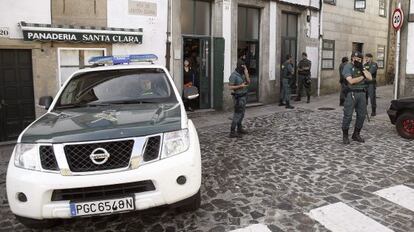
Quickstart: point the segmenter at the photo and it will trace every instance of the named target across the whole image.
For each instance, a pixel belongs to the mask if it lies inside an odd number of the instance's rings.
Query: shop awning
[[[27,23],[22,21],[20,23],[23,33],[24,41],[52,41],[71,42],[94,43],[129,43],[142,44],[143,28],[134,29],[103,27],[90,27],[84,26],[62,25]]]

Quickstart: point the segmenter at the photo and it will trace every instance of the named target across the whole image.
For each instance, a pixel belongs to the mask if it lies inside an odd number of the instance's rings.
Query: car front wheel
[[[409,139],[414,139],[414,113],[410,112],[405,112],[407,113],[404,113],[397,118],[396,124],[396,128],[399,135],[404,138]]]
[[[186,199],[179,203],[179,206],[175,209],[180,213],[196,211],[200,206],[201,204],[201,196],[200,189],[195,195],[187,199]]]

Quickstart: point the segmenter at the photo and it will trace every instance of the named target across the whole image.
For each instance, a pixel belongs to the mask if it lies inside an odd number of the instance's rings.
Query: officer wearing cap
[[[368,97],[370,100],[372,110],[371,115],[372,116],[376,116],[376,78],[378,66],[376,62],[373,62],[373,58],[372,54],[368,53],[365,56],[366,63],[364,64],[364,68],[370,72],[372,76],[372,80],[371,81],[367,81],[368,86],[367,89],[367,105],[368,103]]]
[[[303,90],[303,88],[305,88],[307,97],[307,103],[310,103],[311,83],[311,62],[307,57],[307,53],[303,52],[302,55],[302,59],[298,64],[298,94],[295,100],[296,101],[301,101],[301,97]]]
[[[293,63],[293,59],[291,55],[286,55],[286,60],[282,65],[281,70],[282,68],[282,91],[281,98],[279,106],[283,106],[285,105],[287,109],[293,109],[294,107],[290,105],[290,84],[293,78],[294,72]]]
[[[229,88],[232,92],[234,104],[234,113],[229,138],[241,138],[243,134],[247,134],[247,131],[242,128],[242,122],[244,117],[246,104],[247,104],[247,100],[248,86],[250,84],[250,80],[248,70],[245,63],[242,59],[238,59],[237,66],[235,70],[231,75],[229,79]]]
[[[363,143],[365,142],[363,138],[361,138],[360,133],[365,119],[366,111],[366,96],[365,90],[367,86],[366,80],[370,81],[372,78],[371,73],[365,69],[362,63],[363,61],[363,54],[357,51],[352,53],[351,59],[351,63],[345,65],[342,73],[346,81],[347,85],[347,90],[345,95],[344,110],[344,114],[342,123],[343,139],[343,144],[349,144],[348,132],[352,120],[352,116],[355,108],[356,116],[356,121],[353,134],[352,136],[352,140]]]

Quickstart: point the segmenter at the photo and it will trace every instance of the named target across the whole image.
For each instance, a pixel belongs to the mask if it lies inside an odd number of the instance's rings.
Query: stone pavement
[[[348,206],[392,231],[414,232],[414,212],[401,203],[396,203],[377,194],[377,191],[397,186],[403,186],[414,190],[414,143],[398,136],[393,125],[389,123],[385,111],[389,104],[389,87],[379,89],[380,115],[364,125],[362,135],[368,141],[364,144],[352,143],[346,146],[341,145],[340,123],[342,116],[341,108],[337,106],[338,100],[337,95],[321,97],[310,104],[300,103],[296,109],[290,110],[272,105],[248,108],[245,126],[251,133],[239,140],[228,138],[230,113],[206,113],[191,115],[197,126],[201,144],[203,168],[202,197],[202,206],[197,212],[177,214],[174,210],[162,208],[109,216],[66,220],[52,231],[202,231],[221,232],[242,229],[250,230],[252,225],[261,224],[271,231],[329,231],[328,228],[335,232],[324,220],[312,216],[311,212],[341,203]],[[29,231],[16,221],[9,210],[5,193],[5,173],[11,147],[3,147],[0,156],[0,231]],[[331,111],[316,110],[320,107],[331,107],[336,109]]]

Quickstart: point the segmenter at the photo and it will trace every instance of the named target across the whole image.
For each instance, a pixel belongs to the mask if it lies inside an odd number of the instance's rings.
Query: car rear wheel
[[[51,228],[55,226],[59,223],[59,220],[47,219],[41,220],[23,217],[16,215],[15,214],[16,219],[22,224],[29,228],[36,229],[47,229]]]
[[[414,139],[414,113],[409,112],[405,112],[407,113],[404,113],[397,118],[396,124],[396,128],[399,135],[404,138],[409,139]]]

